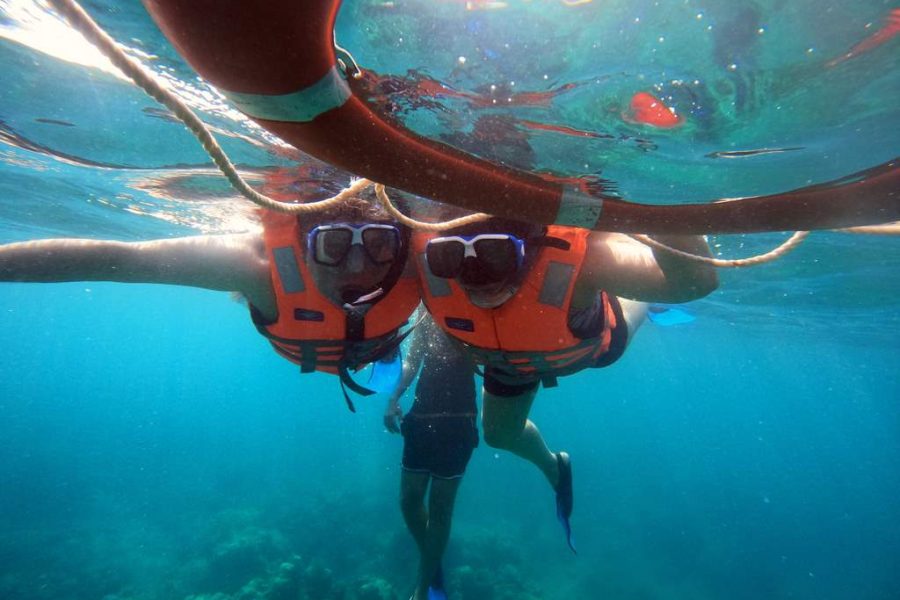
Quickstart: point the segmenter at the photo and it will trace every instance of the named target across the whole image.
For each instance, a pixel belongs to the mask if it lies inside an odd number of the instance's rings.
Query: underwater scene
[[[450,600],[888,600],[900,595],[900,238],[815,230],[794,250],[760,266],[719,270],[719,288],[699,301],[655,305],[616,364],[568,375],[538,393],[530,414],[549,446],[571,456],[574,496],[571,529],[577,554],[569,550],[552,489],[539,471],[511,453],[479,442],[459,488],[442,572]],[[0,288],[0,600],[407,600],[414,591],[419,552],[400,511],[402,438],[384,427],[386,394],[357,395],[329,373],[302,373],[258,333],[245,302],[226,291],[175,285],[97,281],[29,283],[2,278]],[[892,1],[507,0],[345,0],[336,17],[335,40],[362,69],[366,104],[427,140],[591,194],[663,206],[778,193],[841,180],[896,161],[900,151],[900,5]],[[45,1],[0,0],[0,245],[57,237],[132,242],[260,231],[259,209],[234,190],[184,124],[125,77]],[[119,45],[202,118],[249,185],[283,201],[325,199],[347,187],[355,175],[298,150],[247,118],[188,65],[138,0],[89,0],[82,6]],[[793,232],[710,234],[715,258],[741,258],[770,252]],[[391,161],[388,144],[371,161]]]

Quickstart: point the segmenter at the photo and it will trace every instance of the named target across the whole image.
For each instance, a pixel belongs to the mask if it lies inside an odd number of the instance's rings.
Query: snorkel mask
[[[473,235],[459,235],[440,237],[430,240],[426,247],[426,260],[433,275],[443,278],[458,278],[462,283],[476,286],[501,282],[515,277],[523,265],[525,256],[525,241],[511,234],[505,233],[484,233]]]

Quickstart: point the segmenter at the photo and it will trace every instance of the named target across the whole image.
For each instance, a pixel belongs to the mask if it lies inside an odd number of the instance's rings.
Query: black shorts
[[[451,479],[462,477],[474,449],[478,444],[478,433],[474,416],[418,416],[409,413],[401,422],[401,432],[404,438],[404,445],[402,463],[403,469],[411,472],[426,473],[438,478]]]
[[[616,296],[608,295],[610,305],[616,317],[616,327],[612,329],[609,349],[595,361],[589,368],[601,368],[611,365],[622,356],[626,348],[628,339],[628,326],[620,302]],[[510,378],[515,379],[515,375],[507,375],[492,367],[486,367],[484,371],[484,389],[495,396],[502,397],[510,397],[522,395],[533,390],[540,384],[540,380],[511,381]]]
[[[539,386],[540,380],[527,381],[520,383],[510,383],[506,381],[508,377],[504,377],[504,375],[491,366],[484,369],[484,378],[483,382],[485,391],[495,396],[502,397],[510,397],[522,395],[535,389]]]
[[[617,324],[615,328],[611,330],[611,340],[607,352],[600,356],[597,361],[593,366],[599,368],[611,365],[623,355],[627,346],[628,338],[628,327],[620,301],[616,296],[610,295],[608,297],[612,309],[615,315]]]

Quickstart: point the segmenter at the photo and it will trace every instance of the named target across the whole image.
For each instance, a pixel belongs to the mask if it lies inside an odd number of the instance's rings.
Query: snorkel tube
[[[639,204],[612,197],[596,197],[522,171],[500,166],[419,136],[374,112],[354,91],[354,82],[337,60],[332,32],[341,0],[270,0],[258,3],[233,0],[144,0],[146,7],[175,48],[200,75],[225,94],[248,117],[302,151],[345,170],[395,188],[474,211],[546,225],[555,224],[626,233],[671,234],[740,233],[768,231],[828,229],[885,223],[900,219],[900,173],[897,159],[835,182],[777,194],[713,203],[677,205]]]

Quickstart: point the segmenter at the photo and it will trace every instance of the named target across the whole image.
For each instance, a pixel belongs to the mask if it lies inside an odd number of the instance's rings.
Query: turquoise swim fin
[[[695,317],[689,312],[683,309],[669,306],[654,304],[650,304],[648,311],[648,319],[655,324],[662,326],[669,326],[686,324],[694,321]]]
[[[402,354],[398,349],[389,355],[373,363],[372,369],[366,387],[378,393],[391,393],[396,389],[400,382],[402,371]]]

